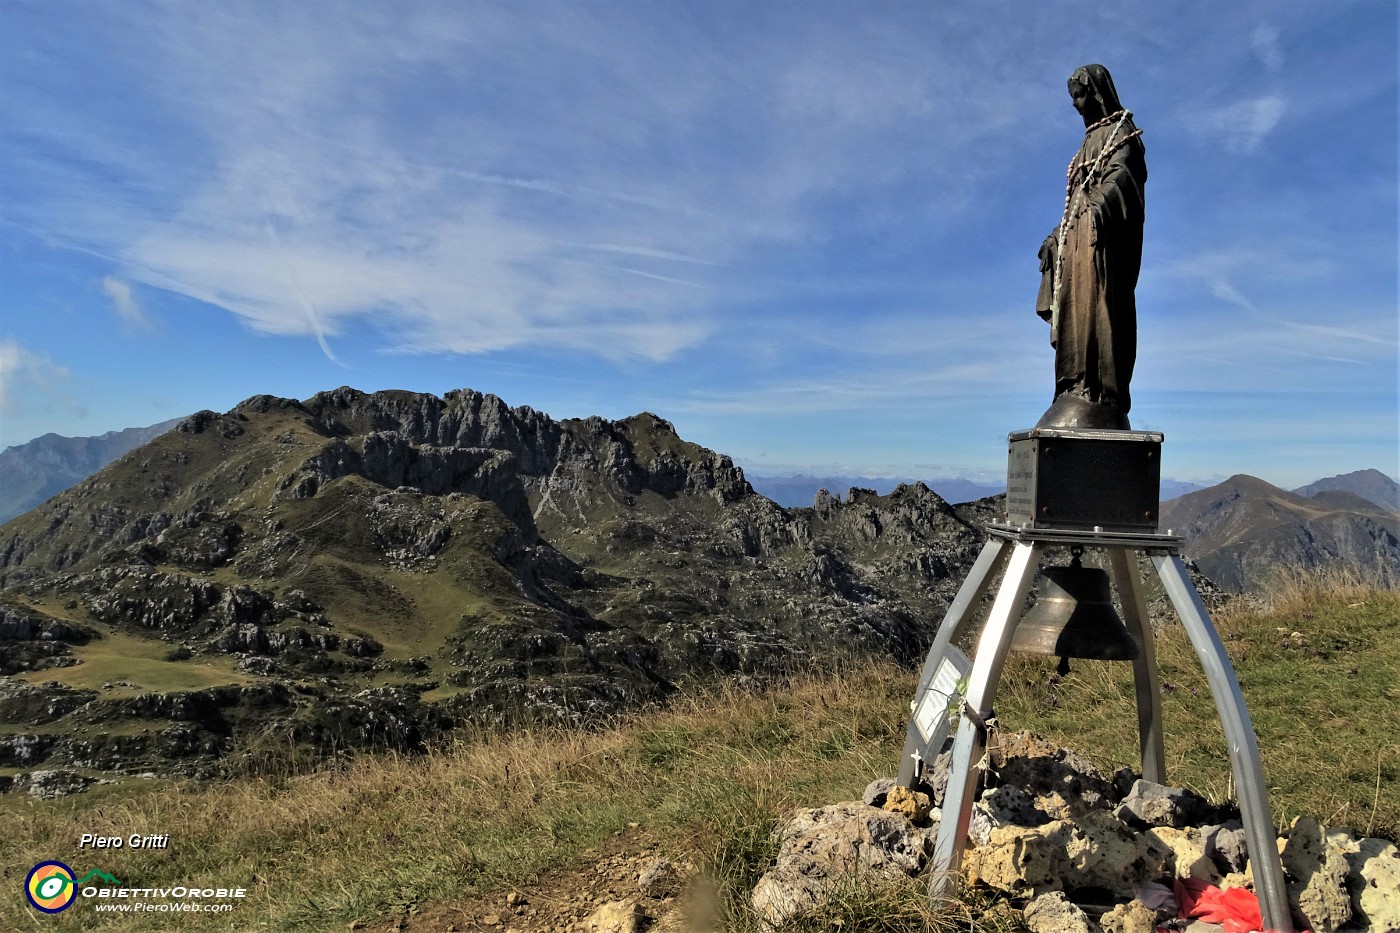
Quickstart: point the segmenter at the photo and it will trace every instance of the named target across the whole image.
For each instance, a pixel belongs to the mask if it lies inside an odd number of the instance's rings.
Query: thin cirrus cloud
[[[140,52],[161,66],[137,74],[162,78],[127,90],[153,100],[185,152],[147,152],[117,124],[97,118],[78,137],[36,108],[26,115],[48,152],[29,166],[50,194],[80,209],[59,236],[122,263],[122,280],[159,287],[221,306],[261,333],[313,336],[329,358],[336,338],[352,321],[365,320],[403,348],[485,352],[524,346],[563,345],[606,357],[661,361],[715,332],[714,303],[744,298],[758,287],[733,266],[757,250],[821,242],[831,236],[824,210],[879,220],[889,212],[871,203],[915,168],[880,138],[903,125],[921,125],[928,203],[957,206],[974,183],[936,158],[967,135],[1010,134],[1009,126],[951,105],[961,86],[975,83],[886,30],[877,38],[905,45],[913,70],[885,61],[876,48],[841,49],[824,32],[765,56],[746,56],[742,37],[722,60],[670,44],[645,55],[662,23],[620,24],[565,7],[531,23],[486,7],[456,21],[427,6],[408,9],[408,28],[388,28],[372,7],[315,23],[294,8],[265,20],[220,7],[179,17],[156,13],[140,37],[119,16],[109,49],[117,63]],[[440,82],[442,97],[411,100],[405,74],[416,68]],[[46,158],[59,150],[111,154],[99,179],[74,160]],[[423,125],[407,133],[397,112],[421,110]],[[105,198],[106,177],[117,177],[131,198]],[[706,142],[712,130],[728,134],[734,148]],[[161,199],[135,196],[158,187],[158,177],[169,183]],[[825,67],[826,51],[845,59],[839,73]],[[54,226],[55,210],[35,226]]]
[[[1006,379],[1007,373],[1026,368],[1033,360],[1029,353],[971,361],[948,359],[944,365],[907,365],[883,368],[878,374],[851,372],[758,385],[741,395],[702,390],[672,404],[677,410],[715,415],[794,415],[868,410],[872,407],[898,406],[905,411],[939,408],[945,401],[965,404],[970,400],[999,399],[1023,394],[1024,390]]]
[[[151,323],[141,305],[133,294],[129,285],[114,276],[105,276],[102,283],[102,291],[112,302],[114,310],[125,325],[131,328],[142,330],[151,330]]]
[[[230,316],[292,357],[319,353],[360,372],[346,381],[429,385],[462,367],[484,383],[499,374],[524,403],[562,377],[597,388],[545,400],[556,405],[608,403],[699,414],[729,433],[766,411],[830,413],[829,445],[847,431],[941,404],[955,421],[984,399],[1021,424],[1018,395],[1041,395],[1050,375],[1044,327],[1034,318],[1035,248],[1062,208],[1064,164],[1080,138],[1063,79],[1087,60],[1106,63],[1145,132],[1151,176],[1141,305],[1143,404],[1249,373],[1281,396],[1291,367],[1326,385],[1348,385],[1386,365],[1367,332],[1389,340],[1395,324],[1374,270],[1393,264],[1394,157],[1370,114],[1394,112],[1394,54],[1334,11],[1308,5],[1163,3],[1075,11],[1025,2],[967,10],[939,5],[446,4],[408,0],[346,4],[85,4],[83,17],[55,15],[51,4],[13,0],[0,13],[3,222],[56,254],[81,251],[84,282],[103,282],[102,312],[135,331],[154,321],[197,346]],[[42,323],[9,335],[79,373],[94,368],[40,343]],[[270,365],[227,380],[229,394],[292,378]],[[224,315],[187,314],[163,292],[205,303]],[[1384,19],[1355,4],[1352,20]],[[326,378],[314,357],[304,379]],[[1385,401],[1354,390],[1377,413]]]
[[[1283,235],[1270,242],[1259,241],[1228,243],[1205,248],[1196,248],[1161,263],[1151,274],[1171,283],[1188,283],[1205,287],[1211,295],[1252,313],[1259,309],[1259,302],[1276,300],[1279,286],[1295,288],[1307,284],[1325,281],[1337,271],[1337,261],[1333,258],[1334,244],[1323,245],[1295,235]]]
[[[126,147],[104,145],[113,130],[98,123],[80,138],[36,109],[29,131],[44,143],[25,160],[50,199],[17,207],[19,220],[123,265],[123,276],[104,281],[104,289],[127,324],[146,324],[127,281],[160,287],[223,307],[261,333],[313,335],[331,358],[330,340],[357,317],[422,348],[479,353],[534,343],[573,343],[608,356],[662,358],[707,332],[704,327],[676,325],[675,316],[698,305],[693,274],[671,275],[675,262],[724,238],[682,185],[659,193],[654,181],[621,172],[555,164],[536,180],[464,169],[464,160],[494,157],[491,146],[474,146],[469,136],[460,151],[395,136],[387,123],[340,127],[348,96],[361,95],[386,107],[397,102],[383,75],[365,69],[352,48],[329,45],[306,57],[281,59],[278,82],[257,81],[258,51],[242,66],[223,60],[236,79],[207,97],[189,92],[211,79],[199,56],[158,44],[156,51],[182,68],[169,91],[144,89],[173,108],[187,126],[175,139],[206,147],[186,155],[205,167],[173,203],[106,197],[109,175],[127,192],[146,191],[159,171]],[[255,21],[233,22],[252,50],[310,44],[307,35],[264,35]],[[87,161],[109,152],[102,173],[84,172],[80,160],[53,156],[78,150]],[[209,30],[192,29],[183,36],[197,43],[213,38]],[[481,128],[519,134],[513,124],[484,122]],[[381,56],[392,59],[399,47],[391,36]],[[528,157],[530,139],[520,139],[520,158]],[[305,63],[288,72],[285,60]]]
[[[653,358],[676,349],[674,315],[696,305],[691,278],[625,266],[562,242],[539,225],[508,216],[513,205],[469,200],[430,211],[371,208],[376,216],[346,224],[331,210],[305,205],[305,193],[313,189],[324,204],[351,198],[348,192],[314,183],[302,188],[302,201],[278,208],[242,208],[223,190],[188,209],[179,222],[159,225],[119,250],[136,278],[219,305],[239,315],[251,328],[269,334],[313,334],[332,358],[326,341],[357,317],[389,322],[415,346],[481,353],[536,342],[555,324],[570,323],[556,337],[582,336],[594,349]],[[672,269],[672,252],[649,247],[633,247],[630,255]],[[585,223],[583,233],[605,236],[626,232],[622,226]]]
[[[1277,128],[1287,113],[1288,107],[1286,99],[1281,95],[1269,94],[1241,100],[1205,111],[1197,116],[1194,125],[1199,134],[1217,140],[1229,153],[1247,154],[1256,152],[1269,135]]]

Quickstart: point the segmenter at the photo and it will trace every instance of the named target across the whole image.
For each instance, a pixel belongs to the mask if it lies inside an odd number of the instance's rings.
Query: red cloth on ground
[[[1256,933],[1263,929],[1261,910],[1256,894],[1244,888],[1221,889],[1200,878],[1175,879],[1173,886],[1175,896],[1179,906],[1179,917],[1183,919],[1198,919],[1223,926],[1226,933]]]

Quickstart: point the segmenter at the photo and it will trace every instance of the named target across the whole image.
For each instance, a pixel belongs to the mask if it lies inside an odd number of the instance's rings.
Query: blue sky
[[[340,385],[432,391],[468,386],[566,418],[652,411],[756,473],[810,471],[916,476],[1004,477],[1006,432],[1032,425],[1050,401],[1053,364],[1046,325],[1034,315],[1038,246],[1063,209],[1064,169],[1083,132],[1064,85],[1075,66],[1103,62],[1145,136],[1149,173],[1133,426],[1166,432],[1164,474],[1187,480],[1249,472],[1286,487],[1365,467],[1397,471],[1397,6],[1392,2],[1125,3],[521,2],[4,2],[0,4],[0,446],[48,433],[91,434],[231,405],[256,392],[301,397]]]

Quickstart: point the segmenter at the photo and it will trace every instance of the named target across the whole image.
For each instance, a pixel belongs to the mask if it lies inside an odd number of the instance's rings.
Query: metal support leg
[[[933,898],[942,897],[959,868],[970,822],[973,799],[980,776],[980,765],[987,741],[985,720],[992,715],[992,707],[1006,655],[1044,545],[1037,543],[1016,542],[1006,573],[978,642],[962,714],[952,752],[949,775],[933,857],[929,891]]]
[[[1225,734],[1248,841],[1248,848],[1265,929],[1282,933],[1292,933],[1293,928],[1262,771],[1256,736],[1234,671],[1224,647],[1179,557],[1173,554],[1158,554],[1151,556],[1167,594],[1181,619],[1205,672]]]
[[[1139,656],[1133,663],[1140,743],[1141,772],[1147,780],[1161,784],[1167,784],[1159,683],[1155,658],[1155,645],[1141,579],[1134,551],[1122,547],[1109,549],[1113,574],[1119,593],[1126,627],[1139,646]]]
[[[949,647],[971,618],[1009,554],[1004,540],[990,537],[947,611],[925,660],[912,707],[919,705]],[[946,737],[946,723],[942,734],[925,741],[911,715],[907,730],[897,782],[907,788],[915,780],[917,758],[937,755]]]

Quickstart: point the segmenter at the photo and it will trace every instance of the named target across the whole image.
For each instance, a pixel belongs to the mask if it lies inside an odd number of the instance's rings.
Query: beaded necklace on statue
[[[1119,139],[1115,139],[1124,122],[1132,118],[1132,112],[1124,109],[1107,116],[1086,127],[1085,132],[1086,137],[1094,131],[1115,122],[1114,129],[1096,157],[1086,176],[1083,187],[1087,187],[1091,176],[1096,175],[1102,163],[1106,158],[1131,140],[1140,137],[1143,132],[1139,129]],[[1073,181],[1076,169],[1081,163],[1078,151],[1067,167],[1066,206],[1066,213],[1062,220],[1069,219],[1069,211],[1071,199],[1075,192]]]
[[[1115,121],[1125,111],[1119,110],[1107,115],[1094,123],[1086,126],[1085,131],[1086,136],[1095,130]]]
[[[1076,170],[1081,164],[1079,151],[1067,166],[1067,181],[1064,213],[1057,232],[1055,268],[1051,296],[1051,314],[1052,334],[1057,333],[1059,306],[1059,294],[1062,275],[1064,243],[1067,226],[1079,204],[1079,198],[1092,182],[1096,180],[1106,158],[1133,139],[1141,136],[1142,131],[1137,129],[1119,139],[1118,134],[1124,125],[1132,116],[1131,111],[1123,109],[1106,116],[1085,128],[1085,136],[1112,123],[1113,129],[1085,174],[1082,183],[1076,187],[1074,180]]]

